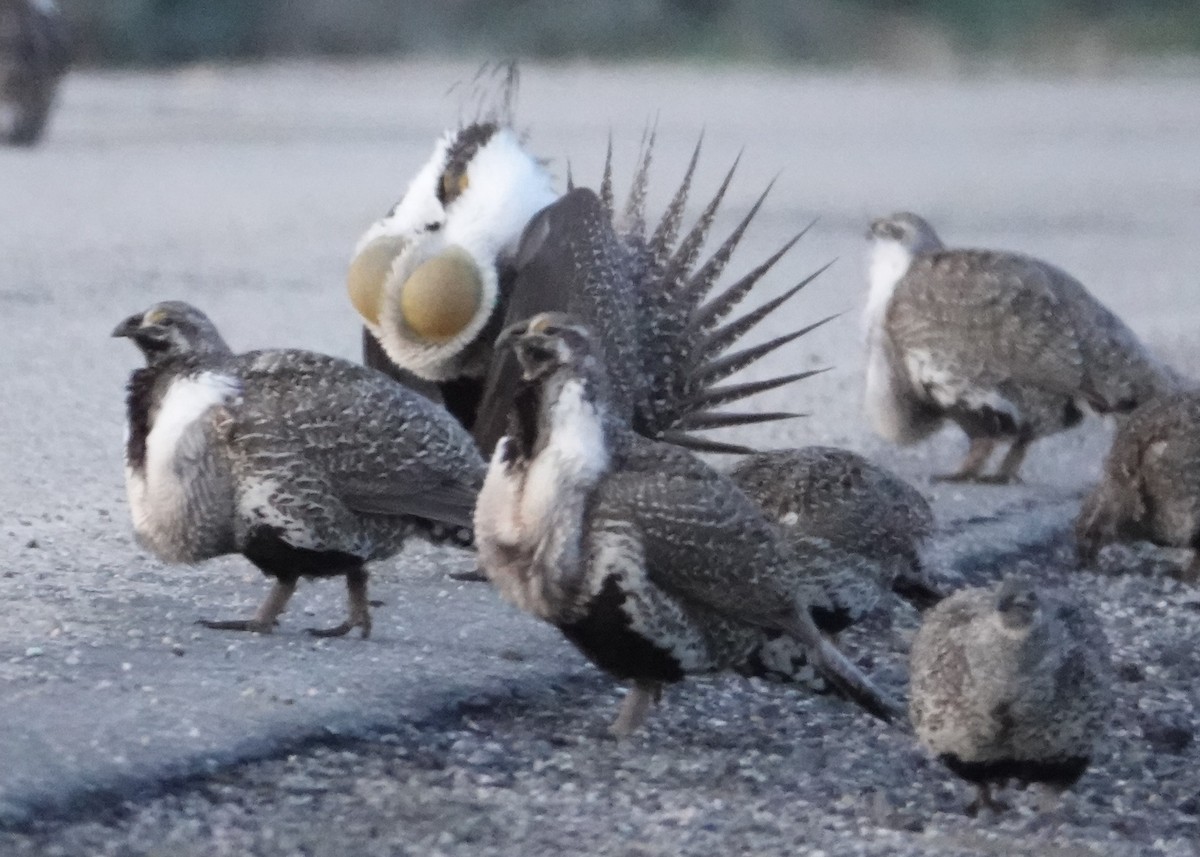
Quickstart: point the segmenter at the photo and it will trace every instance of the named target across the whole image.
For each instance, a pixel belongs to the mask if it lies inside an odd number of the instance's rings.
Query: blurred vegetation
[[[833,62],[872,61],[918,65],[947,57],[1026,56],[1035,59],[1090,53],[1104,55],[1200,53],[1200,0],[59,0],[73,23],[80,59],[90,63],[164,64],[213,59],[253,59],[273,56],[387,54],[434,56],[484,55],[541,58],[675,57]]]

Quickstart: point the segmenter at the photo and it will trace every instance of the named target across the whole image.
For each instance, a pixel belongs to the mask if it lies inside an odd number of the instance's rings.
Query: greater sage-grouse
[[[1077,545],[1082,562],[1092,563],[1101,548],[1111,542],[1145,540],[1167,547],[1190,548],[1197,552],[1184,575],[1191,580],[1200,579],[1200,392],[1184,392],[1152,401],[1135,411],[1123,424],[1119,426],[1100,482],[1085,500],[1076,524]]]
[[[933,512],[920,492],[896,476],[855,453],[833,447],[815,446],[759,453],[742,459],[728,475],[760,508],[768,519],[777,523],[796,556],[818,555],[825,561],[805,564],[814,571],[807,594],[814,621],[823,632],[832,636],[881,607],[889,589],[922,611],[944,597],[940,588],[931,580],[921,552],[934,527]],[[781,636],[766,643],[739,670],[748,674],[800,678],[806,674],[803,653],[790,638]]]
[[[120,323],[112,335],[131,338],[146,358],[147,367],[133,371],[129,384],[126,482],[135,530],[141,543],[165,561],[188,563],[239,552],[276,583],[254,619],[202,622],[210,628],[270,632],[302,576],[346,575],[350,616],[341,626],[312,632],[322,636],[342,635],[357,626],[365,638],[371,630],[365,563],[394,554],[410,535],[462,540],[469,531],[474,503],[485,469],[471,437],[444,410],[372,369],[335,358],[298,350],[266,350],[234,355],[205,314],[184,302],[163,302]]]
[[[475,530],[481,566],[506,599],[556,627],[599,667],[633,684],[612,730],[621,736],[637,728],[663,683],[681,680],[685,675],[736,667],[771,633],[784,632],[804,645],[809,662],[836,687],[876,716],[888,719],[896,709],[816,628],[802,594],[811,570],[801,567],[769,521],[731,481],[683,449],[636,435],[616,406],[601,345],[587,328],[558,313],[544,314],[505,330],[497,347],[512,346],[522,375],[510,410],[510,432],[497,444],[476,509]]]
[[[1178,376],[1148,352],[1135,335],[1074,278],[1041,260],[1009,252],[946,249],[932,227],[917,215],[905,212],[876,220],[870,225],[870,286],[865,318],[868,340],[866,407],[875,431],[891,441],[907,444],[923,439],[949,418],[967,434],[971,444],[959,471],[938,478],[1002,483],[1016,480],[1030,443],[1081,422],[1087,407],[1099,413],[1125,412],[1180,383]],[[996,472],[982,473],[997,442],[1012,442]]]
[[[743,335],[811,280],[812,275],[756,309],[729,321],[728,316],[799,237],[717,294],[713,290],[740,239],[764,200],[760,198],[727,238],[702,263],[699,256],[734,170],[729,172],[691,230],[678,237],[699,152],[698,145],[678,190],[654,229],[648,230],[644,208],[654,139],[647,140],[623,214],[615,215],[610,147],[599,192],[571,186],[560,197],[544,164],[526,151],[516,133],[502,122],[483,120],[446,134],[437,144],[432,158],[416,175],[400,202],[361,238],[348,273],[349,296],[366,323],[365,362],[432,387],[476,437],[486,455],[506,429],[505,416],[520,374],[511,356],[496,353],[493,342],[500,330],[542,311],[567,311],[592,328],[611,379],[611,409],[641,434],[706,451],[744,451],[743,446],[695,437],[693,431],[781,419],[790,413],[724,413],[721,406],[812,374],[802,372],[722,387],[719,382],[805,332],[798,331],[737,352],[729,350]]]
[[[968,809],[972,814],[982,807],[999,808],[990,789],[1011,779],[1026,784],[1037,781],[1062,790],[1074,784],[1085,771],[1105,732],[1112,705],[1113,671],[1109,646],[1097,618],[1089,609],[1067,598],[1035,590],[1030,584],[1011,578],[993,587],[963,589],[951,595],[927,613],[911,648],[910,713],[919,740],[954,773],[976,785],[979,793]]]
[[[70,56],[69,38],[62,14],[54,0],[0,0],[0,139],[15,145],[32,145],[39,140],[46,126],[59,82],[67,68]]]
[[[934,530],[934,514],[923,495],[903,479],[856,453],[835,447],[812,446],[803,448],[778,450],[744,457],[730,472],[730,477],[789,537],[821,539],[836,547],[879,563],[886,575],[881,583],[923,611],[944,596],[929,578],[921,552]]]

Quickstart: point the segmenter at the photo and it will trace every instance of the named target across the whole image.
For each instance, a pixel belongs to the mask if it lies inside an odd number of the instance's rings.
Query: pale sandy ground
[[[903,207],[925,214],[949,242],[1026,250],[1070,269],[1181,369],[1200,376],[1200,228],[1200,74],[1166,71],[1101,80],[895,80],[876,74],[575,66],[525,69],[518,117],[558,175],[594,181],[611,130],[620,171],[628,176],[644,123],[657,117],[660,145],[653,203],[662,203],[702,128],[706,134],[699,189],[712,188],[739,150],[746,152],[722,222],[727,227],[775,175],[775,190],[733,267],[742,271],[815,217],[820,220],[767,285],[774,292],[835,257],[839,260],[763,335],[833,311],[846,314],[765,367],[834,365],[833,372],[758,401],[761,408],[801,408],[814,416],[758,435],[763,444],[839,443],[880,456],[934,496],[942,526],[939,554],[980,580],[998,572],[994,557],[1027,554],[1022,570],[1073,586],[1101,610],[1123,663],[1150,661],[1123,689],[1114,757],[1054,816],[1025,809],[995,826],[958,817],[959,795],[903,736],[876,730],[836,703],[726,678],[677,688],[647,735],[623,750],[594,737],[617,695],[551,632],[501,606],[486,587],[448,583],[441,571],[470,567],[468,554],[414,548],[376,571],[377,637],[316,643],[298,633],[342,610],[336,584],[306,586],[275,637],[234,637],[194,629],[194,617],[253,608],[264,582],[238,558],[184,570],[164,567],[134,547],[121,483],[122,385],[137,356],[107,334],[118,320],[157,299],[188,298],[212,314],[235,347],[300,346],[355,357],[358,327],[340,286],[347,255],[361,229],[394,202],[444,126],[473,111],[449,85],[474,73],[472,65],[381,65],[188,70],[169,74],[75,74],[43,148],[0,153],[0,591],[0,820],[16,824],[64,810],[79,822],[0,840],[0,853],[192,853],[328,854],[330,828],[345,832],[347,853],[539,853],[586,838],[595,853],[706,853],[743,848],[763,853],[1002,853],[1019,842],[1068,853],[1200,853],[1195,594],[1157,576],[1129,578],[1068,573],[1059,542],[1078,490],[1097,474],[1109,430],[1098,422],[1036,447],[1022,489],[931,489],[923,476],[954,463],[963,445],[951,432],[916,450],[895,452],[871,437],[859,418],[861,359],[857,312],[864,295],[862,231],[870,217]],[[228,766],[334,732],[356,735],[383,730],[388,740],[237,769]],[[164,802],[135,797],[123,822],[106,813],[112,801],[174,778],[216,769],[217,777]],[[864,642],[898,683],[907,616],[895,634]],[[307,778],[298,803],[262,784],[287,776]],[[1170,727],[1190,736],[1178,753],[1159,733]]]

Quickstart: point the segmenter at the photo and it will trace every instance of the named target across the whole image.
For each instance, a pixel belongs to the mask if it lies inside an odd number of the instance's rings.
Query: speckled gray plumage
[[[889,569],[888,585],[900,578],[902,583],[933,586],[923,567],[921,549],[932,534],[935,522],[929,503],[917,489],[884,468],[851,451],[824,445],[759,453],[742,459],[730,471],[730,476],[765,513],[794,536],[822,539],[839,548],[884,563]]]
[[[957,423],[972,440],[1009,439],[1015,442],[1012,457],[1002,465],[1000,480],[1014,478],[1030,441],[1072,427],[1084,417],[1084,407],[1103,413],[1128,411],[1159,393],[1177,388],[1184,382],[1145,348],[1133,332],[1071,276],[1051,264],[1018,253],[945,248],[929,224],[909,212],[876,221],[871,228],[876,241],[896,241],[914,255],[875,321],[871,344],[889,365],[895,412],[905,414],[906,430],[896,431],[897,439],[916,440],[934,430],[945,417]],[[977,478],[982,460],[964,468],[963,476]]]
[[[137,370],[130,382],[127,476],[136,529],[142,542],[167,561],[193,562],[226,553],[243,553],[266,573],[291,586],[300,575],[341,573],[396,552],[413,533],[451,537],[466,532],[484,468],[470,436],[440,408],[373,370],[332,357],[296,350],[257,351],[234,356],[204,314],[185,304],[168,301],[127,320],[115,333],[133,338],[148,356],[148,368]],[[179,423],[179,441],[170,445],[172,421]]]
[[[13,112],[7,125],[0,124],[0,140],[16,145],[33,145],[41,137],[47,122],[59,82],[67,68],[70,53],[68,32],[61,12],[51,0],[0,0],[0,106],[5,106]]]
[[[1115,680],[1109,645],[1097,617],[1085,606],[1060,594],[1036,591],[1031,584],[1011,578],[993,587],[960,590],[927,613],[913,644],[910,659],[910,715],[920,741],[953,770],[983,786],[1013,778],[1070,785],[1102,745],[1112,705],[1112,684]]]
[[[888,715],[890,703],[815,630],[805,596],[812,569],[802,568],[774,526],[730,480],[680,448],[641,437],[608,411],[607,373],[590,332],[565,317],[541,316],[521,327],[515,347],[528,385],[514,404],[512,428],[496,450],[475,515],[481,566],[508,600],[554,624],[601,667],[636,684],[630,697],[689,674],[738,667],[768,633],[787,633],[807,648],[809,659],[832,681],[876,714]],[[645,707],[629,723],[618,720],[617,732],[639,723]]]
[[[1103,477],[1084,501],[1075,528],[1081,559],[1090,563],[1104,545],[1119,541],[1146,540],[1165,546],[1200,549],[1200,392],[1187,392],[1163,397],[1143,405],[1119,426],[1104,467]],[[1200,569],[1200,560],[1194,559],[1187,573],[1194,577]]]
[[[728,475],[777,526],[810,576],[805,585],[816,622],[827,633],[837,633],[884,605],[891,590],[922,610],[937,602],[945,594],[924,565],[921,550],[935,526],[932,511],[922,494],[900,478],[855,453],[832,447],[817,446],[760,453],[743,458]],[[747,672],[797,677],[805,667],[803,655],[788,639],[776,639],[750,656]]]

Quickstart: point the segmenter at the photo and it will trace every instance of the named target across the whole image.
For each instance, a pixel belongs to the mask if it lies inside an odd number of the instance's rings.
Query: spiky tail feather
[[[900,574],[895,580],[892,586],[893,591],[899,596],[909,602],[916,610],[923,612],[931,608],[947,597],[947,593],[914,575]]]
[[[787,623],[784,629],[788,635],[804,646],[810,664],[843,695],[880,720],[891,724],[904,718],[904,709],[874,685],[847,657],[819,632],[807,609],[798,610],[795,618]]]
[[[777,297],[728,321],[752,290],[808,230],[807,226],[754,269],[718,292],[715,285],[771,189],[769,185],[748,212],[706,260],[700,261],[701,252],[738,165],[736,160],[690,230],[678,237],[704,135],[700,137],[680,184],[655,228],[647,235],[645,205],[655,134],[652,128],[646,132],[628,199],[618,228],[637,258],[639,315],[643,325],[644,364],[649,379],[635,408],[634,428],[641,433],[700,451],[742,453],[751,451],[748,447],[693,436],[694,431],[767,422],[801,416],[792,412],[734,413],[712,409],[812,376],[812,371],[785,374],[754,382],[719,386],[722,381],[831,320],[831,316],[756,346],[730,351],[750,330],[794,296],[829,265],[820,268]],[[607,215],[615,217],[610,138],[599,195]]]

